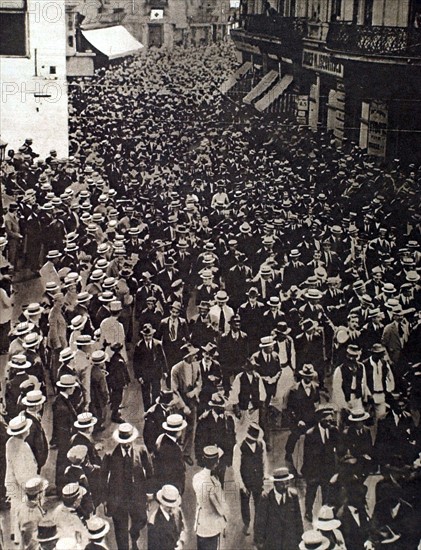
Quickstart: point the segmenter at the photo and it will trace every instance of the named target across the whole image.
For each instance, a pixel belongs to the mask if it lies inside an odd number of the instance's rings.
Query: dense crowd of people
[[[244,538],[251,535],[258,550],[349,549],[418,549],[420,541],[420,457],[421,323],[419,169],[394,162],[390,169],[373,162],[352,142],[337,150],[328,133],[315,134],[285,118],[265,117],[220,95],[219,86],[238,65],[230,44],[219,44],[203,48],[153,51],[97,72],[94,78],[71,83],[71,157],[61,160],[53,149],[47,159],[40,159],[30,138],[17,152],[9,151],[4,166],[4,184],[9,196],[0,245],[0,349],[9,356],[2,387],[4,409],[0,432],[0,496],[3,509],[10,507],[11,537],[19,549],[137,549],[141,530],[146,527],[149,550],[182,550],[188,533],[182,496],[190,482],[196,498],[195,534],[199,550],[216,549],[231,521],[224,494],[226,478],[233,477],[240,502]],[[13,289],[20,277],[41,278],[43,298],[14,312]],[[122,407],[127,389],[140,383],[142,399],[135,407],[143,419],[141,432]],[[97,439],[112,422],[114,450],[106,453]],[[46,437],[44,407],[52,406],[52,438]],[[376,477],[374,509],[367,508],[367,486]],[[57,495],[60,504],[45,512],[46,492]],[[55,479],[45,478],[45,463],[54,456]],[[297,480],[305,482],[304,503],[298,499]],[[274,435],[279,428],[288,431],[285,446]],[[191,482],[187,469],[196,468]]]

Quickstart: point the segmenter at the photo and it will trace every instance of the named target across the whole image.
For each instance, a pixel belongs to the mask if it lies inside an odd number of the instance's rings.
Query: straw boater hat
[[[203,457],[208,460],[215,460],[221,458],[224,453],[222,449],[216,445],[212,445],[208,446],[203,447]]]
[[[20,414],[20,415],[10,420],[7,430],[7,435],[14,436],[19,435],[25,433],[29,431],[32,425],[32,420],[26,418],[24,414]]]
[[[14,329],[13,331],[13,335],[21,337],[31,332],[34,328],[34,324],[28,321],[23,321],[25,322],[18,323]]]
[[[14,355],[8,363],[9,368],[15,368],[13,369],[23,370],[27,369],[31,367],[31,362],[28,361],[25,355],[20,354],[18,355]]]
[[[333,508],[324,504],[320,509],[317,519],[314,526],[317,529],[321,531],[329,531],[337,529],[341,526],[341,521],[335,518]]]
[[[40,493],[46,489],[48,487],[49,483],[47,480],[40,477],[35,477],[26,481],[25,486],[25,491],[26,495],[30,496],[34,496]]]
[[[42,404],[46,402],[46,397],[42,394],[41,390],[32,390],[27,393],[25,397],[22,398],[22,404],[26,406],[27,407],[32,407],[37,406]]]
[[[294,479],[294,475],[293,474],[289,472],[288,468],[284,467],[274,469],[271,477],[270,475],[270,480],[274,482],[285,482]]]
[[[79,496],[84,496],[87,492],[86,488],[80,486],[78,482],[72,482],[74,483],[69,483],[64,486],[62,490],[62,499],[65,504],[74,502]]]
[[[97,422],[97,418],[93,416],[93,414],[89,412],[83,412],[77,416],[77,420],[74,422],[74,426],[78,429],[84,429],[95,426]]]
[[[60,377],[60,378],[56,383],[57,386],[64,389],[69,388],[76,387],[79,385],[75,376],[70,374],[65,374]]]
[[[74,317],[73,318],[70,323],[69,328],[74,331],[78,330],[82,330],[86,324],[86,323],[88,319],[86,316],[78,315]]]
[[[167,431],[179,431],[184,429],[187,427],[187,423],[185,419],[179,414],[170,414],[162,424],[162,427]]]
[[[227,302],[229,298],[226,292],[222,290],[219,290],[215,295],[215,299],[219,302],[223,302],[225,303]]]
[[[175,507],[181,505],[181,498],[178,489],[172,485],[166,484],[157,492],[156,497],[159,503],[165,506],[171,507]]]
[[[327,538],[323,536],[321,532],[315,530],[311,530],[306,532],[302,534],[302,540],[299,545],[299,550],[325,550],[329,548],[331,542]]]
[[[59,356],[59,361],[62,362],[67,362],[73,359],[75,359],[74,358],[76,354],[70,347],[67,347],[60,351]]]
[[[351,423],[352,422],[364,421],[370,418],[370,414],[368,412],[361,408],[362,409],[357,409],[351,410],[350,415],[349,413],[348,419]]]
[[[260,339],[260,343],[259,346],[260,348],[264,348],[269,347],[274,345],[274,340],[272,336],[265,336]]]
[[[113,439],[117,442],[123,444],[127,444],[132,442],[136,440],[139,434],[138,430],[129,423],[122,423],[113,433]]]
[[[44,309],[39,303],[35,302],[34,303],[30,303],[26,308],[24,312],[24,316],[29,317],[39,315],[43,313]]]
[[[95,342],[94,341],[91,336],[92,335],[86,334],[81,335],[77,336],[76,341],[76,346],[81,347],[93,344]]]
[[[23,344],[22,344],[25,349],[31,349],[37,347],[42,341],[42,336],[37,334],[38,333],[30,333],[26,335],[25,335]]]
[[[104,519],[97,516],[93,516],[87,520],[86,525],[88,532],[88,539],[93,540],[101,539],[110,531],[110,526],[109,522]]]

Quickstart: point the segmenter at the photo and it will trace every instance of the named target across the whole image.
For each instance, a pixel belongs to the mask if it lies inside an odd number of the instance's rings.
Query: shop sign
[[[304,49],[302,63],[303,67],[311,69],[335,76],[342,77],[344,76],[344,68],[343,64],[337,61],[329,54],[322,52],[311,50]]]

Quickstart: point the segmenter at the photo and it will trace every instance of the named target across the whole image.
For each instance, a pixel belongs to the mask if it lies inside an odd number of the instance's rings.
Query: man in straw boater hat
[[[148,519],[148,550],[174,550],[183,547],[186,535],[184,518],[181,509],[181,498],[178,489],[172,485],[166,484],[156,493],[156,499],[158,503],[158,507],[153,510]]]
[[[84,412],[78,415],[74,425],[76,432],[72,437],[70,441],[70,447],[81,445],[87,447],[87,455],[90,466],[88,471],[86,472],[90,490],[95,508],[102,502],[101,475],[102,460],[97,448],[98,446],[93,439],[92,435],[98,419],[89,412]]]
[[[84,550],[109,550],[109,546],[107,546],[106,540],[106,536],[110,529],[110,525],[108,521],[104,519],[97,516],[93,516],[87,520],[86,524],[88,532],[88,537],[90,541]]]
[[[83,548],[88,544],[88,535],[86,527],[86,521],[93,514],[92,502],[85,488],[75,482],[64,485],[61,495],[62,503],[56,507],[52,515],[52,519],[61,529],[64,537],[72,537],[79,538]]]
[[[11,529],[11,535],[16,544],[20,544],[21,538],[18,522],[18,510],[22,504],[22,492],[16,488],[24,488],[27,481],[37,476],[37,463],[33,452],[26,440],[32,424],[32,420],[26,418],[24,413],[10,420],[6,433],[10,436],[6,444],[6,468],[5,483],[7,494],[10,499]]]
[[[297,442],[302,435],[316,423],[316,408],[320,402],[320,394],[319,387],[317,383],[317,374],[312,364],[304,364],[298,372],[299,380],[291,389],[288,395],[287,400],[286,412],[291,423],[291,432],[285,446],[285,460],[292,473],[296,472],[293,460],[293,455],[295,448]]]
[[[46,513],[44,509],[45,492],[49,484],[47,480],[40,477],[36,477],[28,480],[23,488],[26,497],[17,512],[18,516],[17,520],[21,537],[22,547],[23,549],[31,548],[31,542],[33,538],[34,532],[40,520],[42,520]]]
[[[204,465],[203,469],[195,474],[192,481],[193,487],[196,497],[196,512],[195,525],[194,529],[196,533],[197,545],[197,550],[218,550],[221,536],[224,532],[227,524],[227,509],[222,486],[217,477],[213,475],[218,467],[219,461],[223,453],[221,449],[214,444],[203,449],[203,457]]]
[[[298,547],[299,550],[327,550],[332,548],[329,539],[325,536],[318,530],[310,530],[303,533],[301,541]],[[333,547],[338,549],[338,546]]]
[[[303,526],[297,492],[295,488],[291,486],[294,476],[285,467],[275,468],[270,479],[273,483],[273,488],[268,492],[263,493],[256,512],[256,516],[254,528],[254,540],[256,547],[260,550],[296,550],[300,542],[303,531]]]
[[[41,390],[33,390],[28,392],[22,400],[22,404],[25,408],[25,414],[26,418],[31,419],[32,423],[29,434],[26,440],[33,451],[38,467],[38,473],[40,473],[41,469],[45,464],[47,460],[49,452],[49,447],[47,437],[43,427],[41,423],[43,407],[46,400],[46,397],[42,394]]]
[[[267,453],[262,431],[258,424],[253,423],[248,428],[244,441],[238,443],[234,446],[233,455],[233,466],[235,479],[240,492],[241,513],[243,522],[243,535],[249,535],[250,515],[250,498],[253,498],[254,506],[256,510],[260,501],[261,495],[264,489],[264,480],[268,475],[268,460]]]
[[[154,455],[155,488],[160,488],[165,484],[170,484],[176,486],[182,496],[184,492],[186,477],[186,470],[181,443],[183,433],[187,426],[186,420],[179,414],[169,414],[162,425],[164,432],[156,439],[156,449]]]
[[[58,448],[56,464],[56,487],[59,494],[64,484],[64,471],[67,465],[67,453],[70,440],[73,433],[74,423],[77,419],[77,412],[74,407],[71,400],[72,395],[78,386],[78,383],[75,376],[70,374],[63,374],[56,384],[59,392],[52,406],[53,416],[53,430],[50,444]]]
[[[112,453],[105,456],[103,461],[104,483],[104,498],[107,515],[113,519],[115,534],[118,548],[134,550],[138,549],[137,541],[141,530],[145,527],[147,520],[146,514],[147,502],[147,496],[150,492],[149,487],[152,475],[152,465],[146,447],[142,444],[134,444],[139,435],[138,429],[128,423],[123,423],[113,432],[113,438],[117,444]],[[130,536],[130,548],[129,545],[129,534]]]

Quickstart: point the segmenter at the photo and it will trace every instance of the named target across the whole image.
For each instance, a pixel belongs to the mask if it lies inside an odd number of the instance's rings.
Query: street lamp
[[[2,189],[3,179],[3,163],[5,159],[7,145],[9,145],[0,138],[0,231],[2,234],[4,216],[3,205]]]

